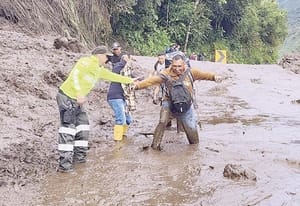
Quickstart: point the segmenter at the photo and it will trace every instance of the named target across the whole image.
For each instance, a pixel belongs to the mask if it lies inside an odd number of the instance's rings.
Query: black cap
[[[112,48],[110,49],[117,49],[121,47],[119,43],[118,42],[114,42],[112,45]]]

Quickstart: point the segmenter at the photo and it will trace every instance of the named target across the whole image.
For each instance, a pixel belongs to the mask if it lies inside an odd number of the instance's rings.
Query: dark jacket
[[[121,99],[125,100],[124,93],[124,91],[121,84],[119,83],[112,82],[109,87],[109,89],[107,95],[107,100],[116,99]],[[119,74],[126,64],[126,61],[121,60],[121,62],[119,62],[115,63],[112,69],[112,72]]]
[[[117,63],[121,61],[122,56],[126,54],[122,52],[119,56],[115,55],[115,54],[111,56],[109,55],[107,56],[108,60],[108,62],[111,62],[112,63],[112,67],[114,67]]]

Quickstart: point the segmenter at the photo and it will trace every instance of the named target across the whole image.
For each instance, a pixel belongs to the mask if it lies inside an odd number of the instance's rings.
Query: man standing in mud
[[[92,52],[91,56],[80,58],[73,68],[67,79],[60,87],[56,98],[59,108],[61,124],[59,130],[59,135],[58,148],[60,157],[59,158],[59,164],[58,171],[65,172],[72,170],[73,163],[81,163],[86,162],[86,155],[88,148],[89,122],[87,114],[83,108],[83,105],[86,101],[86,97],[99,79],[103,79],[115,82],[125,83],[128,84],[134,82],[131,78],[122,76],[114,73],[103,67],[109,58],[107,58],[108,52],[106,46],[97,46]]]
[[[113,130],[113,137],[114,141],[121,141],[126,134],[128,130],[128,128],[132,121],[132,117],[129,110],[130,104],[129,106],[126,100],[126,94],[124,91],[124,85],[120,84],[121,83],[112,82],[109,87],[107,94],[107,99],[108,103],[111,107],[114,113],[115,120],[115,124]],[[120,62],[114,64],[113,69],[112,67],[112,72],[119,74],[125,75],[126,70],[129,63],[130,59],[128,55],[123,55],[120,61]],[[130,76],[133,77],[131,73],[130,71]]]
[[[158,58],[155,64],[154,65],[154,70],[153,75],[155,75],[160,74],[158,73],[165,69],[165,53],[159,53],[157,57]],[[158,104],[160,99],[159,94],[160,90],[161,92],[161,87],[163,87],[163,85],[159,85],[154,88],[153,95],[153,102],[154,104]]]
[[[161,144],[165,129],[171,115],[172,116],[182,123],[183,128],[186,134],[188,140],[190,144],[195,144],[199,143],[199,138],[197,128],[197,123],[195,111],[192,104],[183,112],[178,112],[172,109],[171,105],[172,106],[170,98],[170,92],[172,85],[174,81],[182,80],[183,86],[184,84],[191,97],[193,92],[193,82],[197,80],[208,80],[217,82],[221,81],[221,77],[212,73],[204,72],[198,69],[189,68],[185,62],[184,57],[180,55],[173,56],[172,62],[170,67],[162,71],[159,75],[150,77],[140,82],[135,83],[135,90],[143,89],[153,85],[157,85],[165,83],[167,91],[164,96],[162,101],[162,105],[160,113],[160,119],[154,133],[154,138],[151,147],[156,150],[161,150]]]

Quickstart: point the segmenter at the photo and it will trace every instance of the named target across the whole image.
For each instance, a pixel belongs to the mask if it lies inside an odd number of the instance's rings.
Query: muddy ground
[[[175,123],[166,132],[163,142],[163,151],[157,152],[149,148],[153,137],[152,133],[159,118],[159,106],[153,104],[148,90],[137,91],[137,111],[133,112],[134,122],[130,128],[128,136],[122,143],[115,143],[112,139],[113,118],[111,110],[106,102],[107,82],[100,82],[90,95],[87,107],[91,124],[90,147],[87,163],[75,166],[74,172],[67,174],[56,173],[57,159],[57,130],[60,123],[55,99],[57,88],[69,72],[73,63],[81,56],[86,55],[54,49],[53,42],[55,35],[32,37],[13,31],[1,25],[0,30],[0,167],[0,205],[6,206],[17,205],[155,205],[198,205],[209,206],[230,205],[295,206],[300,204],[300,85],[299,76],[276,65],[225,65],[208,62],[191,62],[192,66],[223,75],[226,79],[221,83],[203,81],[195,83],[198,107],[197,112],[201,123],[199,145],[189,145],[184,133],[177,133]],[[137,62],[147,77],[154,64],[156,58],[136,56]],[[227,169],[224,173],[224,168],[236,170],[236,174]]]

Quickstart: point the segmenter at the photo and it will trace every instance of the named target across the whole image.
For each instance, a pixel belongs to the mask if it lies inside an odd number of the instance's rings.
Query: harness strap
[[[192,85],[193,91],[194,94],[194,89],[193,78],[189,67],[183,74],[181,74],[178,80],[173,80],[170,75],[167,75],[160,73],[160,77],[164,80],[165,80],[167,87],[170,87],[172,82],[177,81],[183,81],[188,74],[188,76],[190,81]],[[168,91],[166,87],[162,88],[165,89],[165,93],[166,93],[168,97],[168,94],[169,96]],[[193,99],[192,97],[193,101],[194,101],[194,97]],[[191,96],[193,97],[193,95]]]

